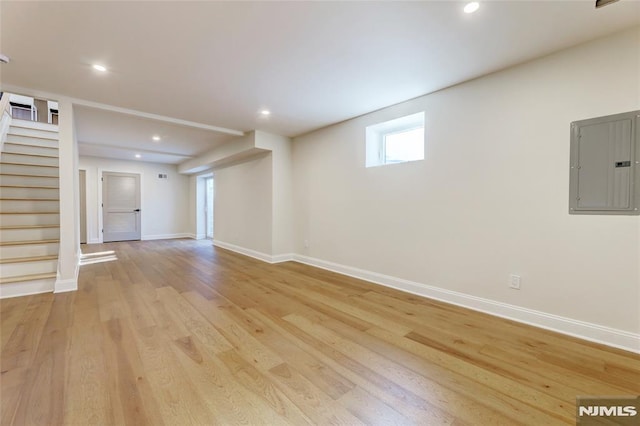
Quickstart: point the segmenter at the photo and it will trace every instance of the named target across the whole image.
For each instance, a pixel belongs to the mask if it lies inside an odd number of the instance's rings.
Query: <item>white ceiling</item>
[[[640,1],[623,0],[596,11],[593,1],[484,1],[477,14],[462,14],[463,1],[375,2],[57,2],[5,1],[0,2],[0,51],[13,59],[10,64],[0,66],[2,84],[56,93],[94,102],[243,131],[255,129],[290,136],[297,135],[415,97],[629,27],[640,24]],[[133,126],[130,119],[80,108],[79,121],[81,141],[94,144],[120,145],[191,156],[220,142],[220,134],[208,132],[172,136],[159,146],[149,144],[148,133],[161,132],[159,124],[142,120],[130,135],[124,128]],[[90,68],[97,61],[110,69],[102,75]],[[273,112],[267,119],[258,114],[263,107]],[[191,137],[198,141],[183,147]]]
[[[76,134],[79,145],[80,155],[84,155],[129,160],[138,160],[135,155],[140,155],[140,161],[176,164],[212,149],[232,139],[231,135],[154,120],[147,119],[130,115],[87,107],[74,106],[74,115],[76,122]],[[160,141],[153,141],[152,136],[160,136]]]

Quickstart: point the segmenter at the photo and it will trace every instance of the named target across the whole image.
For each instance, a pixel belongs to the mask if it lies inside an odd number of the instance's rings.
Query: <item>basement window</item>
[[[424,159],[425,138],[424,137],[424,112],[418,113],[366,127],[366,167],[372,167],[420,160]]]

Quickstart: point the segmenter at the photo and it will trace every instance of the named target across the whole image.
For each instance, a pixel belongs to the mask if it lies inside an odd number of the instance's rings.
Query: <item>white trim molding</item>
[[[638,353],[640,353],[640,334],[630,332],[521,307],[453,291],[437,287],[377,273],[306,256],[295,254],[292,260],[301,263],[360,279],[420,296],[448,303],[500,317],[594,342]]]
[[[273,255],[270,263],[274,264],[276,263],[280,263],[294,260],[295,254],[291,253],[286,254],[274,255]]]
[[[193,234],[187,233],[178,233],[174,234],[168,234],[148,235],[144,235],[141,237],[141,241],[156,240],[172,239],[189,238],[193,238]]]
[[[68,292],[73,291],[77,291],[78,289],[78,282],[77,277],[76,279],[58,280],[55,283],[55,288],[53,292],[57,294],[58,293]]]
[[[78,280],[80,268],[80,262],[82,254],[80,251],[76,253],[76,262],[75,269],[74,278],[65,279],[63,280],[59,278],[60,273],[58,271],[58,277],[55,281],[53,289],[53,293],[60,293],[78,290]]]
[[[235,245],[214,239],[213,244],[214,246],[229,250],[237,253],[257,259],[271,264],[284,262],[293,260],[294,256],[293,254],[289,254],[271,255]]]

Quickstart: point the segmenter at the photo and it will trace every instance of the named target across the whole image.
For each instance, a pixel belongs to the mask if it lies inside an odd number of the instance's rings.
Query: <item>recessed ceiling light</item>
[[[141,158],[141,154],[135,154],[135,158]]]
[[[271,112],[270,111],[265,109],[266,110],[261,110],[260,113],[265,116],[267,116],[271,114]]]
[[[151,138],[155,141],[160,141],[161,138],[159,137],[161,136],[155,135]]]
[[[478,2],[471,2],[467,4],[466,4],[464,8],[464,12],[469,14],[472,13],[476,12],[479,9],[480,5]]]
[[[91,67],[96,70],[102,72],[106,72],[107,70],[108,69],[104,66],[99,64],[95,64]]]

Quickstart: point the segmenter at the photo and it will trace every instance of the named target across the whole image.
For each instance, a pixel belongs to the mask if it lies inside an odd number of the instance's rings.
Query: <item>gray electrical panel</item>
[[[640,121],[640,111],[626,113],[578,121],[571,123],[570,195],[569,214],[628,215],[640,215]]]

